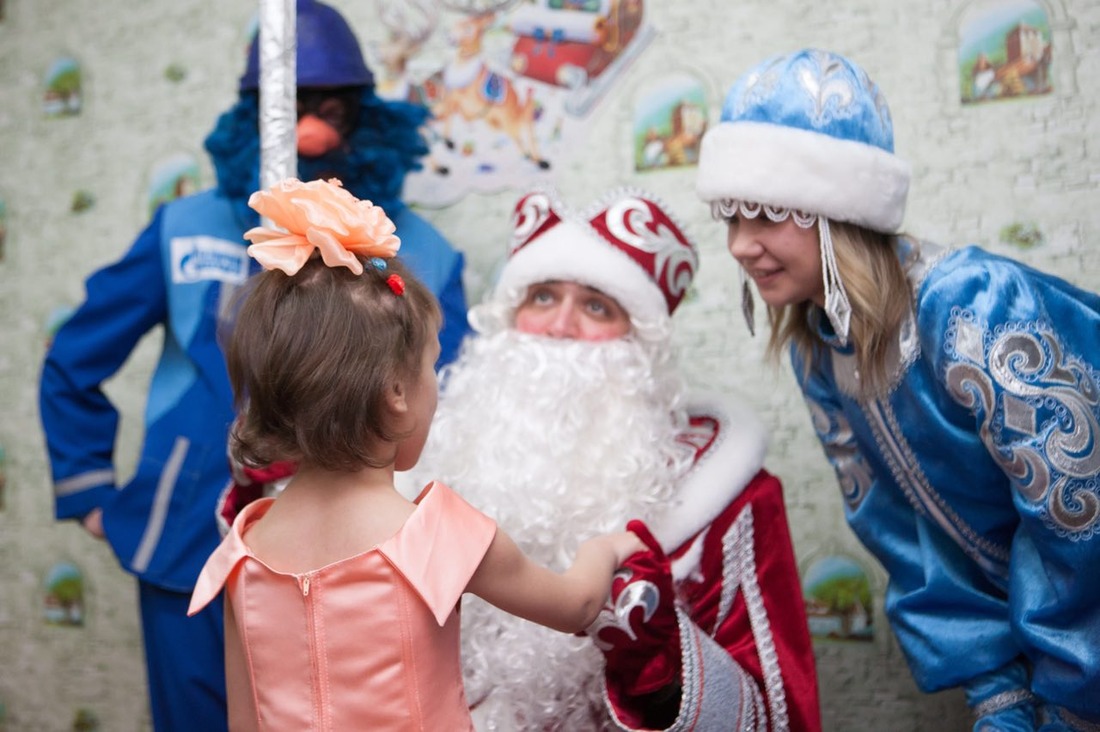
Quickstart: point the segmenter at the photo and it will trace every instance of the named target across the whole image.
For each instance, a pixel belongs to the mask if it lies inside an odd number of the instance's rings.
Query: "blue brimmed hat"
[[[296,86],[303,88],[373,85],[373,76],[366,64],[356,35],[342,15],[332,7],[314,0],[298,0],[296,6],[296,42],[297,46],[296,69]],[[256,90],[259,86],[259,54],[257,37],[250,45],[246,69],[240,80],[239,88],[241,92]]]

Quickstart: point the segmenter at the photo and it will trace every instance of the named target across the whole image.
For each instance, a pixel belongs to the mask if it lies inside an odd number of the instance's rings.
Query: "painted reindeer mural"
[[[513,6],[517,0],[438,0],[439,4],[464,16],[454,29],[455,54],[437,77],[437,83],[428,83],[429,103],[445,144],[452,149],[451,122],[455,115],[468,122],[478,120],[507,135],[523,155],[542,169],[549,169],[549,162],[541,156],[535,129],[537,106],[533,91],[529,86],[522,94],[517,88],[512,78],[488,65],[483,54],[482,42],[485,34],[493,25],[498,14]]]
[[[419,54],[436,29],[440,10],[435,0],[377,0],[374,5],[375,16],[386,30],[386,36],[375,47],[379,67],[376,79],[377,92],[383,98],[408,102],[432,108],[432,85],[438,84],[439,72],[427,81],[418,80],[410,67],[410,61]],[[435,154],[429,154],[424,161],[425,166],[438,175],[449,175],[450,169],[436,159]],[[439,137],[426,125],[422,132],[428,140]]]
[[[423,84],[415,80],[409,69],[409,61],[420,52],[424,45],[433,34],[438,24],[439,9],[434,0],[392,0],[388,2],[377,2],[375,6],[377,19],[387,31],[386,36],[375,48],[380,66],[376,82],[378,93],[385,98],[424,104],[428,103]]]

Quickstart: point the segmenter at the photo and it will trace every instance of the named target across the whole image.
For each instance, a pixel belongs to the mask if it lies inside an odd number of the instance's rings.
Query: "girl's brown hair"
[[[911,307],[911,293],[905,270],[896,253],[896,237],[876,232],[854,224],[829,220],[829,227],[840,272],[852,309],[849,338],[855,352],[855,359],[860,372],[861,398],[868,398],[880,393],[888,386],[889,372],[888,354]],[[788,342],[792,342],[807,368],[812,367],[814,355],[820,348],[820,340],[810,326],[809,311],[817,306],[808,301],[780,308],[768,307],[768,317],[771,327],[767,353],[775,361]]]
[[[400,380],[414,381],[430,338],[437,332],[442,316],[433,295],[394,258],[383,272],[363,258],[364,272],[358,276],[345,267],[328,267],[318,258],[309,260],[294,277],[273,269],[260,274],[241,305],[227,351],[227,364],[239,417],[230,439],[233,455],[246,466],[262,466],[285,459],[343,472],[387,465],[393,456],[379,448],[404,436],[395,431],[387,399],[388,391]],[[394,273],[404,280],[404,293],[396,294],[386,279]]]

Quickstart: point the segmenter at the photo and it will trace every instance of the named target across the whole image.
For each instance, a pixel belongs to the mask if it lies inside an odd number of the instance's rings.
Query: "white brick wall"
[[[143,192],[151,166],[173,153],[188,152],[200,159],[206,180],[213,180],[200,144],[219,113],[231,104],[243,59],[244,30],[255,5],[250,0],[125,2],[121,0],[6,0],[0,37],[0,197],[7,205],[7,241],[0,267],[0,404],[0,444],[6,453],[7,502],[0,514],[0,693],[9,731],[71,728],[76,708],[87,707],[108,730],[147,730],[135,589],[104,546],[93,543],[75,526],[54,524],[44,449],[38,426],[35,388],[50,310],[82,299],[82,280],[91,270],[120,256],[145,222]],[[702,265],[694,294],[677,315],[685,370],[700,384],[737,393],[757,407],[773,431],[769,467],[784,480],[799,561],[830,551],[852,552],[874,567],[879,603],[885,579],[845,527],[836,490],[785,364],[775,374],[762,360],[762,338],[750,339],[739,316],[735,268],[724,247],[724,233],[694,196],[692,168],[634,175],[630,147],[631,109],[642,85],[653,76],[674,69],[690,71],[708,83],[713,122],[725,90],[738,74],[765,55],[807,46],[827,47],[851,56],[870,71],[887,96],[895,119],[897,153],[913,163],[914,179],[905,228],[949,245],[976,242],[1053,272],[1089,289],[1100,289],[1100,146],[1100,5],[1090,0],[1042,0],[1055,28],[1054,94],[1047,97],[961,108],[953,68],[955,25],[967,3],[945,0],[812,2],[808,0],[651,0],[646,13],[658,36],[592,113],[584,153],[555,167],[555,183],[579,206],[619,183],[641,185],[662,197],[689,225],[702,246]],[[928,696],[916,691],[891,636],[883,631],[872,645],[817,645],[824,716],[827,730],[968,730],[967,716],[957,692]],[[468,197],[456,206],[424,212],[467,255],[470,299],[479,297],[506,243],[513,192]],[[86,573],[86,625],[82,630],[47,626],[40,621],[42,575],[60,560],[75,560]],[[138,448],[145,385],[158,344],[153,336],[108,388],[124,410],[119,470],[128,475]],[[40,111],[40,83],[51,61],[69,53],[83,62],[84,112],[73,119],[44,119]],[[1037,223],[1046,244],[1026,252],[998,243],[999,230],[1016,221]],[[380,37],[368,3],[330,0],[347,14],[364,39]],[[82,188],[94,194],[95,206],[79,215],[68,210],[74,193]],[[180,82],[168,82],[163,71],[172,63],[187,71]]]

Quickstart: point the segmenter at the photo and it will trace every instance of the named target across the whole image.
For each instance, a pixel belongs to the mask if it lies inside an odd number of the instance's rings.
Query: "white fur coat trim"
[[[728,199],[763,204],[822,215],[831,220],[855,223],[879,232],[894,233],[900,228],[904,215],[910,177],[910,166],[902,159],[877,147],[792,127],[758,122],[725,122],[708,131],[702,140],[696,186],[698,195],[707,202]]]
[[[744,489],[763,466],[769,440],[768,432],[758,416],[746,406],[726,397],[708,394],[691,396],[686,404],[689,415],[711,416],[718,420],[719,428],[715,441],[684,477],[666,512],[651,522],[650,528],[664,549],[671,552],[713,521]]]

